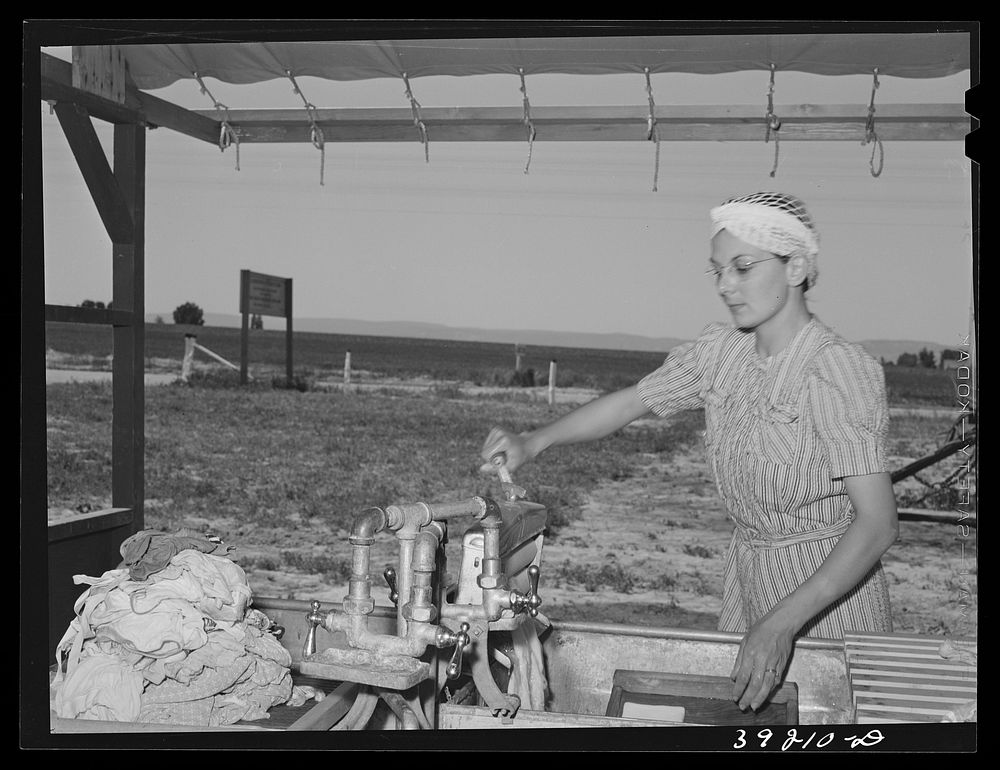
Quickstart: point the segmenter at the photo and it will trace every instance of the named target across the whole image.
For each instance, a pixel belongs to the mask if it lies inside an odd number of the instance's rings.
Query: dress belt
[[[742,541],[755,549],[773,549],[795,544],[825,540],[842,535],[848,528],[853,521],[848,518],[844,518],[832,525],[825,527],[808,531],[764,538],[757,533],[752,534],[745,528],[737,524],[736,531]]]

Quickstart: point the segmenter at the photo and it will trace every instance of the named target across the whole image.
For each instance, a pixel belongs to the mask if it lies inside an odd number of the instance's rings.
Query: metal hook
[[[872,153],[869,162],[870,172],[873,177],[879,177],[884,167],[884,147],[875,129],[875,95],[880,85],[878,78],[878,70],[876,66],[873,70],[873,82],[865,129],[865,135],[862,141],[862,146],[873,143]],[[875,159],[876,151],[879,156],[878,166],[876,170]]]
[[[647,140],[653,141],[655,145],[654,177],[652,189],[653,193],[658,191],[658,176],[660,160],[660,143],[656,124],[655,111],[655,106],[651,84],[650,73],[649,67],[644,67],[644,71],[649,108],[647,123]]]
[[[522,67],[518,67],[518,71],[521,83],[520,90],[523,96],[523,122],[526,126],[528,145],[528,154],[526,163],[524,173],[528,175],[532,155],[533,145],[536,134],[535,128],[531,119],[530,110],[530,105],[526,90],[526,85],[524,71]]]
[[[201,94],[208,96],[217,112],[221,115],[220,122],[220,132],[219,143],[220,151],[224,152],[231,144],[236,146],[236,170],[240,171],[239,156],[239,135],[232,127],[229,121],[229,108],[214,97],[208,89],[203,80],[197,71],[192,71],[193,76],[199,85]]]
[[[425,150],[425,162],[429,162],[429,145],[426,127],[422,120],[420,113],[420,105],[413,95],[410,86],[407,73],[403,71],[402,76],[405,88],[405,96],[409,99],[415,126],[419,129],[420,138]]]
[[[315,105],[308,101],[298,85],[296,80],[290,69],[286,69],[285,72],[293,87],[293,92],[301,98],[307,113],[310,124],[310,140],[312,145],[319,150],[321,155],[320,174],[320,185],[325,186],[325,140],[323,132],[318,124]]]
[[[774,112],[773,99],[775,80],[776,65],[772,62],[770,66],[770,79],[768,93],[767,111],[765,117],[766,124],[765,143],[769,142],[772,132],[774,133],[775,147],[774,163],[769,175],[771,178],[775,177],[776,171],[778,166],[779,150],[779,133],[781,126],[781,121]]]

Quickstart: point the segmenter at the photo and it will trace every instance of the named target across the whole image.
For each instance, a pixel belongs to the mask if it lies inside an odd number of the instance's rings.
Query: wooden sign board
[[[240,312],[244,313],[282,317],[288,317],[287,288],[290,279],[252,272],[247,270],[242,272],[246,285],[241,294],[241,303]]]
[[[250,315],[266,315],[286,318],[286,380],[290,386],[293,380],[292,279],[263,274],[244,269],[240,273],[240,311],[242,318],[240,384],[246,384],[248,380],[249,324]]]

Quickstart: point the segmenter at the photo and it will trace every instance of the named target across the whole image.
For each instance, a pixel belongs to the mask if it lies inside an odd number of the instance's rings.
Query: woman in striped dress
[[[742,708],[758,708],[780,682],[797,636],[842,638],[845,631],[892,630],[888,593],[879,558],[898,537],[896,506],[884,453],[888,416],[882,368],[862,348],[839,337],[808,311],[805,294],[817,277],[818,234],[803,204],[791,196],[775,193],[754,193],[713,208],[710,273],[734,323],[709,325],[695,341],[672,349],[661,367],[631,387],[596,399],[548,425],[520,435],[495,427],[484,442],[482,454],[487,461],[502,452],[511,471],[549,447],[599,439],[652,412],[665,417],[682,410],[705,408],[706,448],[719,491],[735,525],[726,565],[720,629],[745,634],[733,671],[734,698]]]

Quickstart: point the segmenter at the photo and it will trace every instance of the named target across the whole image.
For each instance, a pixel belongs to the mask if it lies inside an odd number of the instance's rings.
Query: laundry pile
[[[273,624],[265,614],[250,607],[252,595],[245,573],[228,555],[233,548],[207,536],[171,535],[146,530],[129,537],[121,546],[122,564],[97,578],[76,574],[74,582],[91,586],[75,602],[75,616],[56,649],[57,671],[51,694],[51,707],[59,717],[134,722],[216,726],[267,718],[270,707],[289,701],[293,693],[290,655],[269,630]]]

